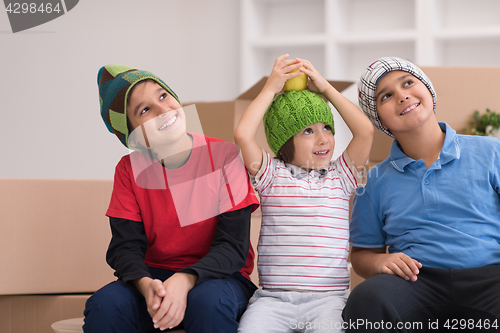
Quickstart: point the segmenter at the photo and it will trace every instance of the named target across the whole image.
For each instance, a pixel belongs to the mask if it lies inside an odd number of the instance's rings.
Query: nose
[[[162,105],[159,103],[158,103],[153,107],[155,108],[155,112],[157,117],[164,117],[170,110],[171,112],[171,108],[164,105]]]
[[[318,134],[317,138],[317,142],[319,145],[323,145],[326,144],[327,140],[326,132],[324,131],[320,131]]]
[[[398,93],[398,99],[400,103],[402,103],[410,98],[409,97],[405,92],[404,92],[402,91]]]

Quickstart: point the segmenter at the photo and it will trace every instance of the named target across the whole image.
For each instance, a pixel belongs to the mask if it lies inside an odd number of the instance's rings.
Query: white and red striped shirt
[[[343,290],[349,288],[349,272],[347,266],[347,259],[349,251],[349,227],[348,223],[349,209],[349,200],[352,192],[358,187],[364,186],[364,181],[345,151],[337,160],[331,162],[327,168],[308,172],[292,164],[287,164],[280,160],[271,158],[263,149],[263,164],[256,176],[256,189],[261,199],[262,222],[258,247],[258,268],[260,284],[263,288],[272,288],[317,291]]]

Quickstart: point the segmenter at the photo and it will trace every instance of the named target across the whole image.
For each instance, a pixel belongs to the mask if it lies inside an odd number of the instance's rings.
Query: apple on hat
[[[285,92],[293,90],[298,91],[306,89],[307,85],[308,77],[305,73],[302,73],[302,74],[296,77],[290,79],[285,82],[283,89]],[[299,71],[299,69],[295,69],[289,73],[293,73]]]

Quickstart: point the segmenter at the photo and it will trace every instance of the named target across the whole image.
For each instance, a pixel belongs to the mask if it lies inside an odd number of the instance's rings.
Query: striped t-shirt
[[[349,249],[349,227],[348,223],[350,194],[358,187],[364,186],[365,180],[358,172],[346,152],[324,169],[307,171],[296,166],[271,157],[263,149],[263,163],[255,178],[257,191],[261,199],[262,222],[258,247],[258,268],[260,285],[264,288],[271,288],[318,291],[341,290],[349,288],[349,272],[347,266],[347,260]]]

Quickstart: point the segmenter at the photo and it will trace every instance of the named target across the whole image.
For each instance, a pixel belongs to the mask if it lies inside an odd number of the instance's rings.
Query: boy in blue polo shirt
[[[500,321],[500,140],[486,137],[459,135],[445,123],[436,121],[436,94],[430,81],[420,69],[410,62],[399,58],[381,58],[368,67],[358,83],[360,107],[377,128],[395,139],[390,150],[390,156],[370,171],[367,186],[355,195],[350,227],[351,259],[355,272],[368,279],[353,290],[344,309],[343,318],[350,325],[346,331],[406,332],[419,329],[433,331],[456,328],[463,329],[497,331]]]

